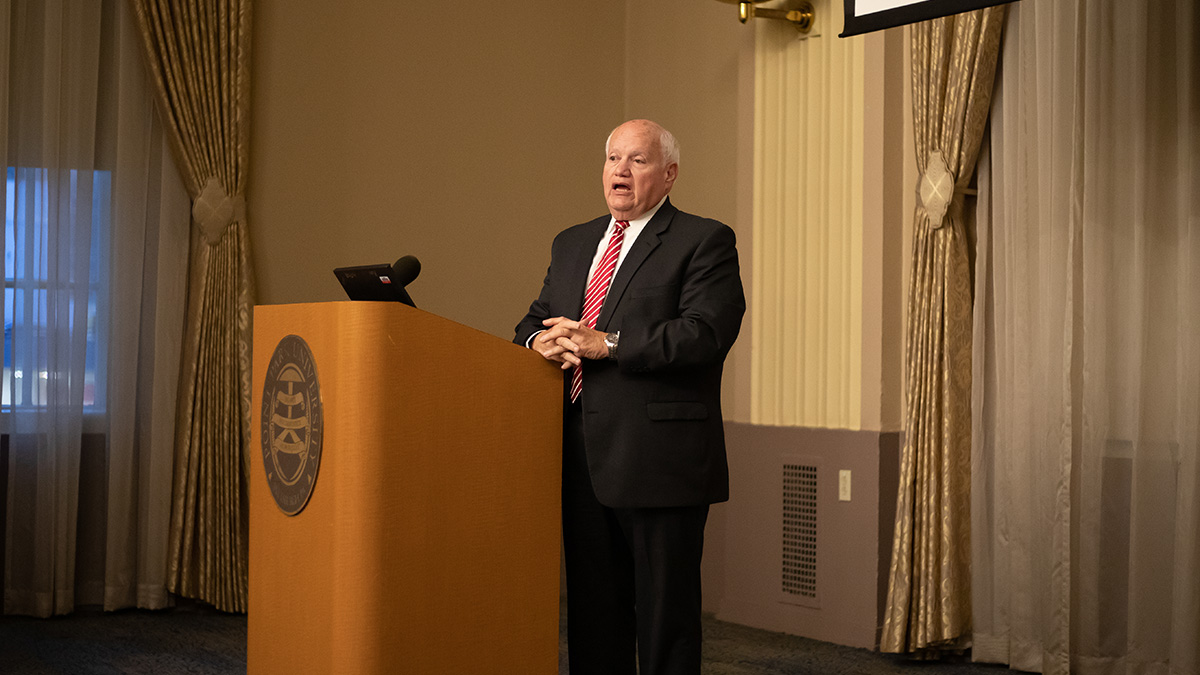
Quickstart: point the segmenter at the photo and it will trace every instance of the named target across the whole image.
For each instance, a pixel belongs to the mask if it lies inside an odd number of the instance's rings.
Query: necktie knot
[[[623,231],[629,227],[629,221],[620,220],[615,221],[617,231]]]

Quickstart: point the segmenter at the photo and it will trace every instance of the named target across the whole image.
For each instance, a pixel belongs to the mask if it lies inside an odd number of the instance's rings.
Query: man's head
[[[606,201],[612,215],[619,220],[633,220],[643,215],[669,193],[677,176],[679,157],[678,143],[668,131],[650,120],[631,120],[614,129],[606,143],[606,158],[603,171],[603,184]]]

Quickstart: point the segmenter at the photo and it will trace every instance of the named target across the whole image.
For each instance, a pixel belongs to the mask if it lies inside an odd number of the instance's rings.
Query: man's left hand
[[[569,319],[565,317],[548,318],[542,322],[548,330],[537,337],[552,341],[580,357],[586,359],[598,360],[608,358],[608,348],[604,341],[606,333],[588,327],[579,321]]]

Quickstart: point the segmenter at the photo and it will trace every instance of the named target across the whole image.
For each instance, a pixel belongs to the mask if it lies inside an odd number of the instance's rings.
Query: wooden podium
[[[336,302],[256,307],[254,319],[252,436],[250,478],[250,537],[248,667],[249,673],[555,674],[558,665],[562,372],[533,352],[454,322],[396,303]],[[301,336],[310,349],[319,386],[323,432],[319,466],[307,505],[295,516],[287,516],[272,496],[264,466],[279,464],[262,446],[264,382],[274,350],[287,335]]]

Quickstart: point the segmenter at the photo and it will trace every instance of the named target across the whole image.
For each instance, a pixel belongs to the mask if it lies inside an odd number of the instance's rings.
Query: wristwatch
[[[604,343],[608,350],[608,360],[617,360],[617,353],[619,337],[619,331],[616,332],[606,333],[604,339]]]

